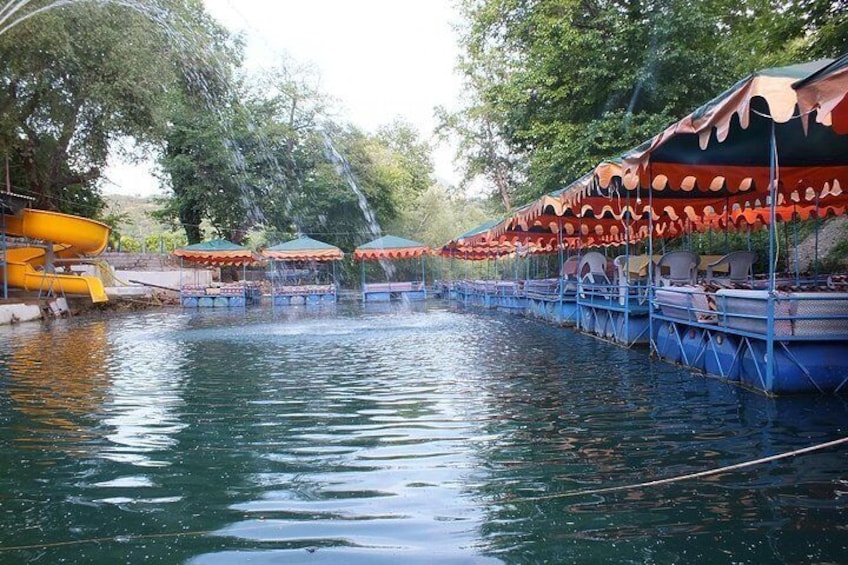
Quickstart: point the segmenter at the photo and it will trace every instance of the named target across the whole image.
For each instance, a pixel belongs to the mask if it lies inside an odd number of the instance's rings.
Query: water
[[[812,397],[774,401],[649,360],[643,351],[628,351],[522,318],[458,313],[446,309],[383,305],[361,311],[355,308],[146,313],[114,318],[59,321],[46,331],[35,325],[0,329],[0,563],[241,563],[536,563],[843,562],[846,549],[846,449],[834,449],[707,479],[613,494],[537,499],[579,489],[628,484],[727,465],[842,437],[848,425],[848,409],[842,399]]]

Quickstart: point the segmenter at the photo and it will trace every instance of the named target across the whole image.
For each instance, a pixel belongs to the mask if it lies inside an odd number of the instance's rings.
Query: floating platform
[[[180,299],[181,306],[188,308],[225,308],[244,307],[259,304],[261,300],[261,290],[256,286],[226,285],[210,288],[186,285],[181,288]]]
[[[702,373],[774,395],[809,392],[830,393],[844,392],[848,378],[848,292],[774,292],[752,289],[720,289],[713,294],[704,292],[696,287],[657,289],[652,349],[659,357]]]
[[[583,332],[628,347],[648,344],[650,340],[650,319],[651,309],[649,300],[648,287],[639,283],[592,283],[580,282],[577,288],[578,328]]]
[[[424,300],[428,296],[423,282],[412,281],[410,282],[368,283],[363,284],[362,291],[362,298],[363,302],[388,302],[402,300]]]
[[[563,279],[561,293],[558,279],[534,281],[458,281],[448,286],[449,298],[469,307],[492,309],[528,316],[559,325],[576,325],[581,332],[627,347],[646,345],[660,358],[695,371],[771,395],[803,393],[843,393],[848,391],[848,292],[815,288],[770,293],[762,289],[721,288],[710,293],[700,286],[649,287],[642,282],[630,283],[575,284]]]
[[[273,291],[273,305],[276,307],[310,304],[324,304],[337,302],[337,294],[335,285],[291,285],[275,288]]]

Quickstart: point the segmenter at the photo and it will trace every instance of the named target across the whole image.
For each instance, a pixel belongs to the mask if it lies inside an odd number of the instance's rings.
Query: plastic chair
[[[624,305],[626,301],[626,296],[629,290],[629,280],[628,265],[631,256],[627,255],[619,255],[612,261],[617,271],[618,289],[618,300],[620,304]]]
[[[579,263],[579,258],[575,256],[569,258],[563,263],[562,268],[562,277],[566,279],[572,279],[576,277],[578,269]]]
[[[563,263],[561,272],[562,278],[565,284],[564,291],[571,291],[576,290],[577,274],[578,273],[579,261],[578,257],[574,256],[569,258]]]
[[[658,277],[662,285],[667,286],[677,286],[693,284],[697,283],[697,270],[700,259],[698,254],[688,251],[673,251],[662,256],[657,264]],[[662,273],[664,268],[668,269],[668,275],[663,277]]]
[[[602,254],[598,252],[588,252],[581,258],[577,272],[580,282],[590,285],[590,288],[581,293],[581,298],[585,298],[587,290],[589,294],[608,297],[610,281],[606,274],[608,263],[607,258]]]
[[[607,265],[607,259],[603,254],[593,251],[585,253],[580,260],[577,273],[579,278],[583,280],[590,276],[592,282],[609,281],[606,275]],[[599,280],[595,280],[597,277]]]
[[[732,283],[743,283],[749,281],[753,278],[753,265],[757,259],[757,253],[750,251],[736,251],[728,254],[716,261],[707,265],[706,281],[709,282],[715,278],[720,279],[728,279]],[[716,267],[728,265],[728,277],[714,277],[713,271]]]

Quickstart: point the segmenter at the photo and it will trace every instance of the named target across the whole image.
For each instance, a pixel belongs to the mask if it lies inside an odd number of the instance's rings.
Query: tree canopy
[[[336,102],[320,89],[316,71],[286,59],[267,71],[246,70],[242,65],[240,38],[231,36],[206,13],[201,0],[145,0],[137,2],[51,2],[34,0],[23,4],[23,17],[0,26],[0,148],[7,159],[11,188],[36,197],[35,206],[102,218],[101,174],[118,140],[127,139],[158,157],[165,194],[159,216],[181,227],[191,244],[209,236],[274,243],[301,232],[349,250],[386,232],[436,244],[479,224],[481,205],[434,184],[430,144],[410,124],[397,120],[369,133],[336,118]],[[838,54],[848,48],[848,11],[842,0],[460,0],[461,71],[466,80],[465,106],[455,113],[439,109],[440,133],[458,136],[466,178],[486,178],[501,208],[509,209],[573,181],[602,159],[619,156],[757,68]]]
[[[651,136],[756,69],[820,56],[835,56],[846,49],[848,17],[843,0],[747,0],[730,2],[725,0],[465,0],[460,4],[464,19],[460,27],[462,54],[460,69],[466,79],[467,105],[454,114],[442,113],[442,126],[458,135],[469,175],[485,174],[505,209],[559,188],[583,174],[602,159],[615,157]]]
[[[91,216],[100,213],[103,203],[97,188],[112,142],[125,136],[141,144],[157,143],[161,136],[167,92],[182,88],[213,88],[221,66],[208,48],[224,37],[219,27],[203,11],[201,2],[193,0],[160,0],[146,4],[72,2],[47,9],[27,18],[45,2],[35,3],[7,24],[0,36],[0,151],[8,160],[10,182],[16,190],[35,196],[35,206]]]

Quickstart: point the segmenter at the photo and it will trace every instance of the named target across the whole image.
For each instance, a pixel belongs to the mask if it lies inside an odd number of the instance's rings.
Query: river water
[[[848,407],[843,399],[816,396],[773,400],[648,359],[645,351],[627,351],[563,329],[516,317],[460,312],[433,305],[421,310],[397,305],[362,311],[359,306],[310,309],[146,313],[100,319],[79,319],[0,329],[0,563],[352,563],[694,563],[845,562],[848,539],[848,448],[835,448],[717,476],[651,488],[573,496],[575,491],[634,483],[695,472],[788,451],[848,435]]]

